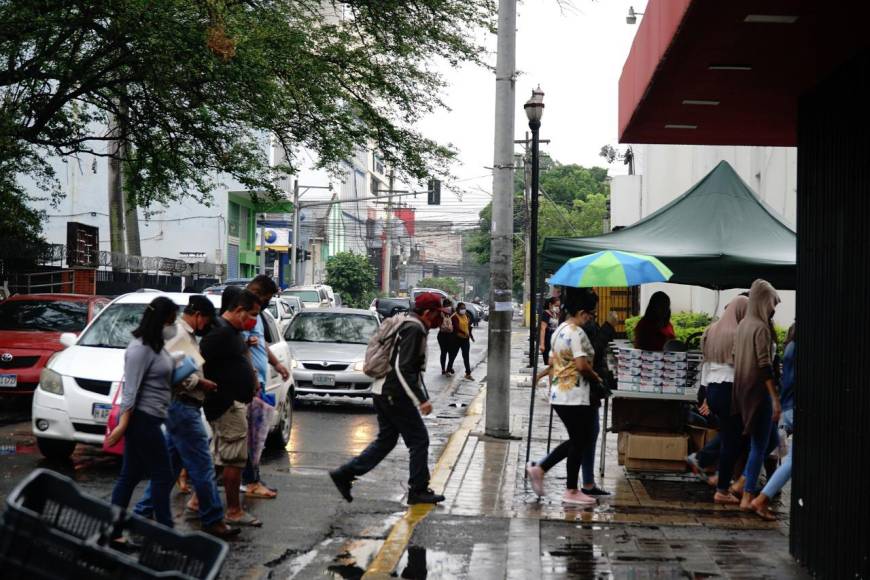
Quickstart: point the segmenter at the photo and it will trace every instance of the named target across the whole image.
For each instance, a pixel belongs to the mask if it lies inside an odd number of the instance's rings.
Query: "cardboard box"
[[[642,392],[651,393],[662,393],[662,388],[661,384],[655,384],[648,382],[641,381],[639,384],[638,391]]]
[[[685,394],[686,389],[684,385],[676,385],[668,383],[663,383],[661,386],[661,392],[664,394],[677,394],[681,395]]]
[[[686,468],[685,459],[688,454],[689,436],[684,434],[629,433],[628,438],[625,457],[625,465],[627,469],[647,471],[671,471],[684,472]]]
[[[644,352],[638,349],[628,348],[619,348],[619,355],[620,361],[625,360],[637,359],[638,360],[642,359],[642,353]]]
[[[625,462],[625,457],[628,438],[629,433],[625,432],[619,432],[617,440],[618,454],[618,465],[622,466]]]
[[[689,427],[689,433],[691,445],[691,452],[695,452],[701,449],[718,434],[718,430],[714,429],[709,429],[702,427],[691,425]]]
[[[663,361],[665,353],[657,351],[641,351],[641,358],[644,362],[659,361]]]
[[[677,361],[684,362],[688,360],[688,353],[684,352],[665,352],[663,359],[667,362],[673,362]]]

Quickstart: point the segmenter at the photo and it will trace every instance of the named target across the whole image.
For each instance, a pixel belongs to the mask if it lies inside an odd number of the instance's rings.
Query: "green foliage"
[[[713,321],[712,317],[705,313],[683,312],[678,312],[671,315],[671,320],[677,339],[686,342],[693,336],[700,336]],[[776,339],[779,356],[782,356],[786,335],[788,329],[780,326],[775,326]],[[634,341],[634,331],[637,324],[642,317],[636,316],[625,320],[625,328],[628,339]],[[698,343],[695,339],[690,346],[696,347]]]
[[[540,175],[538,225],[538,252],[542,250],[544,240],[548,237],[573,237],[597,235],[603,233],[609,189],[606,169],[597,167],[587,168],[573,164],[564,165],[546,158],[542,162],[542,170]],[[513,270],[514,292],[521,295],[525,269],[525,248],[522,236],[528,226],[525,213],[522,172],[516,172],[513,220],[514,239]],[[481,210],[479,229],[467,235],[466,246],[479,264],[489,264],[492,208],[489,204]]]
[[[462,287],[459,281],[451,277],[431,277],[421,279],[416,286],[423,288],[431,288],[443,290],[448,294],[452,296],[459,296],[462,291]]]
[[[369,0],[247,0],[119,0],[111,2],[10,0],[0,3],[0,169],[39,180],[53,180],[48,155],[71,156],[82,153],[107,154],[107,140],[118,139],[126,145],[121,151],[108,153],[124,160],[127,189],[141,207],[188,196],[207,201],[212,190],[230,178],[246,189],[278,197],[280,178],[296,172],[302,147],[315,152],[319,166],[332,170],[361,147],[377,147],[398,174],[419,179],[435,174],[445,175],[454,151],[423,136],[416,128],[417,121],[442,105],[444,81],[433,64],[442,60],[455,67],[466,62],[481,63],[484,55],[480,31],[494,29],[495,1],[467,2],[463,0],[376,2]],[[270,168],[267,149],[272,142],[284,150],[286,162]]]
[[[327,275],[326,284],[332,287],[335,292],[340,293],[345,305],[356,308],[367,308],[375,295],[375,272],[367,257],[349,252],[343,252],[329,258],[326,264]]]
[[[27,206],[25,197],[21,194],[16,194],[13,189],[8,189],[0,186],[0,230],[3,240],[0,244],[0,272],[17,272],[31,270],[36,264],[41,251],[47,246],[42,236],[42,221],[44,216]],[[0,185],[4,180],[0,176]]]

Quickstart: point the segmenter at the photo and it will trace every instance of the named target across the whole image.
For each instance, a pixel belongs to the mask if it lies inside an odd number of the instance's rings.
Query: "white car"
[[[159,295],[170,298],[183,309],[192,294],[147,291],[123,295],[111,302],[78,336],[68,332],[60,337],[65,349],[53,355],[42,372],[32,402],[32,429],[41,453],[48,458],[68,458],[78,443],[102,445],[111,401],[124,375],[124,352],[147,304]],[[285,383],[271,366],[266,392],[275,394],[278,406],[269,441],[276,446],[289,443],[292,421],[292,398],[294,394],[292,379]],[[272,316],[267,311],[267,342],[271,351],[290,369],[291,363],[290,351]],[[221,296],[208,295],[218,309]]]
[[[281,297],[298,297],[303,303],[305,308],[313,309],[320,308],[330,308],[335,307],[335,300],[331,287],[325,285],[317,284],[316,285],[300,286],[296,286],[288,288],[281,292]]]
[[[298,297],[292,296],[276,297],[271,299],[268,308],[269,312],[275,320],[282,335],[292,319],[296,314],[304,308],[304,305]]]

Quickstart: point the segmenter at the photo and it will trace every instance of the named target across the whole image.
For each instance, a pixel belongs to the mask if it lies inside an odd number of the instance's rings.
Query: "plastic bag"
[[[248,433],[249,459],[253,465],[258,465],[273,420],[276,412],[276,408],[271,406],[267,403],[258,397],[254,397],[248,408]]]
[[[125,439],[123,436],[114,446],[108,445],[107,439],[112,432],[118,425],[121,413],[119,400],[124,386],[123,379],[116,391],[112,401],[111,409],[107,421],[102,448],[104,452],[116,455],[124,455]]]

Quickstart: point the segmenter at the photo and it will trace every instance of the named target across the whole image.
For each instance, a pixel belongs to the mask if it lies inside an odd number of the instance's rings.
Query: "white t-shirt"
[[[588,337],[580,327],[570,322],[565,322],[558,327],[554,333],[552,339],[551,359],[553,366],[553,383],[550,395],[550,404],[576,406],[583,405],[590,406],[590,387],[587,379],[580,374],[573,360],[579,357],[586,357],[591,364],[594,358],[594,349]]]

